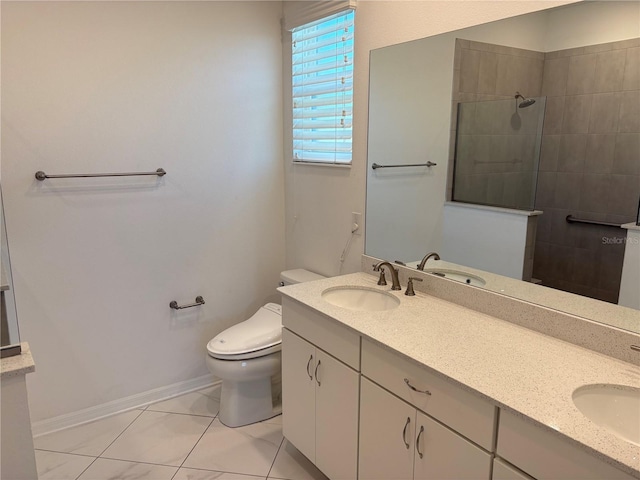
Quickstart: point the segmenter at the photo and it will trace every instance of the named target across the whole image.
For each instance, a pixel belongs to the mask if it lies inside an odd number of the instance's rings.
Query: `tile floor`
[[[281,416],[259,423],[233,429],[222,425],[217,418],[219,402],[219,387],[208,388],[90,423],[36,438],[35,443],[39,480],[95,480],[118,479],[181,480],[258,480],[275,479],[298,480],[328,480],[309,461],[282,437]]]

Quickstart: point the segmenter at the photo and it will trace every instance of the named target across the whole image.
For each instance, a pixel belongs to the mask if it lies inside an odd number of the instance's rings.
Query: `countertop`
[[[26,374],[35,371],[35,364],[31,354],[29,344],[26,342],[21,342],[21,354],[1,359],[0,363],[1,367],[1,373],[0,378],[4,379],[9,377],[13,377]]]
[[[404,296],[404,291],[391,292],[389,286],[377,287],[377,277],[362,272],[278,288],[282,294],[309,306],[387,348],[397,352],[505,409],[548,428],[552,432],[601,459],[640,479],[640,448],[619,438],[593,423],[581,414],[572,402],[572,393],[578,387],[589,384],[613,384],[640,387],[640,367],[604,355],[419,292],[413,297]],[[323,300],[321,294],[325,289],[343,285],[362,286],[391,293],[401,300],[400,306],[392,310],[373,312],[358,312],[335,306]]]

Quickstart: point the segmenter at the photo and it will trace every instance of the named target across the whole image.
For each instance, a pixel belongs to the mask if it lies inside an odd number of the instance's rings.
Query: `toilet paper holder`
[[[178,310],[202,305],[206,304],[202,296],[197,296],[195,299],[195,303],[190,304],[186,305],[178,305],[177,301],[171,301],[169,305],[171,309],[175,309]]]

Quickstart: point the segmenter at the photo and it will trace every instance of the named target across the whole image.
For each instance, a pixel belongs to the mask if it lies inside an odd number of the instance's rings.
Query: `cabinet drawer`
[[[631,476],[592,456],[566,440],[509,412],[502,410],[500,416],[498,432],[497,454],[530,475],[540,480],[552,479],[563,480],[603,480],[632,480]]]
[[[363,338],[362,345],[362,373],[369,378],[419,409],[432,416],[473,441],[488,451],[492,451],[494,443],[494,431],[496,407],[488,401],[480,398],[461,388],[429,372],[424,368]],[[414,391],[405,383],[405,378],[417,389],[430,391],[431,395]]]
[[[360,335],[339,324],[334,320],[296,301],[283,296],[282,301],[282,316],[283,326],[292,331],[356,370],[360,371]]]

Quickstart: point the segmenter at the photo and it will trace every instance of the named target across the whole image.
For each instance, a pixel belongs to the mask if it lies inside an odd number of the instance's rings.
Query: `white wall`
[[[33,421],[50,418],[207,374],[204,360],[206,342],[227,326],[244,319],[275,294],[279,271],[284,267],[284,192],[282,158],[282,87],[281,2],[2,2],[2,181],[21,335],[30,344],[38,370],[28,378]],[[76,179],[35,181],[34,172],[61,173],[151,171],[160,166],[168,172],[164,178]],[[201,294],[207,305],[179,312],[169,310],[169,302],[190,303]]]
[[[360,257],[364,249],[364,236],[357,236],[352,243],[343,266],[338,259],[350,235],[351,211],[364,212],[365,205],[368,115],[369,54],[371,50],[495,20],[539,10],[571,2],[567,1],[429,1],[395,1],[359,0],[356,15],[356,46],[354,72],[354,98],[353,163],[351,169],[297,165],[292,165],[288,136],[285,128],[286,204],[287,240],[287,267],[305,267],[327,275],[360,271]],[[287,83],[288,75],[285,62],[284,103],[286,112],[290,111],[287,99],[290,87]],[[288,46],[283,48],[286,63]],[[285,116],[285,126],[291,121]]]

